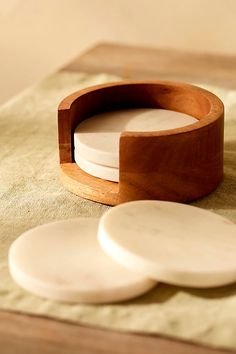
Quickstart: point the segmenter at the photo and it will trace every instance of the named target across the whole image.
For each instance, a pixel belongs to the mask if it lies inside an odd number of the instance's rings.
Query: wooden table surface
[[[139,334],[124,333],[77,325],[45,318],[4,311],[0,311],[0,354],[72,354],[76,353],[87,354],[151,354],[158,353],[163,354],[167,353],[184,354],[205,354],[216,353],[220,354],[232,352],[227,350],[219,350],[165,337]],[[102,43],[94,47],[64,68],[72,71],[84,71],[93,73],[100,72],[112,73],[126,78],[141,79],[165,79],[192,82],[205,82],[236,89],[236,57],[232,56],[197,54],[165,50]]]

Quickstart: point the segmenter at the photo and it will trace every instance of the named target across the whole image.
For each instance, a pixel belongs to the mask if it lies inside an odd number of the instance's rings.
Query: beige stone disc
[[[37,227],[24,233],[11,245],[9,253],[9,266],[10,272],[14,280],[23,288],[37,295],[55,300],[71,302],[94,303],[115,302],[135,297],[149,290],[155,285],[154,281],[142,276],[136,272],[130,271],[114,261],[104,253],[99,244],[97,238],[98,219],[92,218],[80,218],[63,221],[55,222]]]
[[[225,285],[236,281],[236,226],[225,218],[205,210],[188,205],[178,203],[159,201],[137,201],[119,205],[109,210],[102,216],[99,226],[99,241],[104,250],[115,260],[129,269],[137,271],[148,277],[164,282],[178,285],[194,287],[209,287]]]
[[[119,169],[96,164],[82,157],[76,149],[74,151],[74,157],[75,161],[80,168],[87,173],[93,176],[106,180],[116,182],[120,181],[119,180]]]

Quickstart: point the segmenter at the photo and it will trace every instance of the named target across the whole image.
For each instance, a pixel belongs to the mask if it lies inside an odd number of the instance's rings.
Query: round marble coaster
[[[184,286],[201,287],[210,287],[224,285],[236,281],[236,226],[228,220],[218,215],[196,207],[178,203],[158,201],[138,201],[119,205],[111,209],[102,216],[99,226],[99,241],[104,250],[115,260],[129,269],[138,271],[144,275],[163,282]]]
[[[149,131],[168,130],[196,123],[198,120],[191,116],[178,112],[168,110],[147,108],[138,108],[136,109],[132,109],[120,110],[102,113],[91,117],[79,124],[75,130],[74,137],[74,147],[80,152],[80,156],[88,160],[97,164],[115,168],[119,168],[119,139],[121,131]]]
[[[103,252],[97,240],[98,219],[92,218],[79,218],[63,221],[55,222],[37,227],[22,234],[12,245],[9,252],[9,266],[10,272],[15,281],[22,287],[35,294],[43,297],[61,301],[91,303],[115,302],[137,296],[147,291],[155,285],[155,282],[125,268],[114,261]]]
[[[87,173],[93,176],[110,181],[117,182],[119,181],[119,169],[105,166],[93,163],[82,157],[76,149],[74,151],[74,157],[75,161],[80,168]]]

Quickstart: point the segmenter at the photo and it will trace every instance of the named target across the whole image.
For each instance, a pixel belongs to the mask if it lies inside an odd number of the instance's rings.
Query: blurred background
[[[164,48],[170,48],[185,51],[208,53],[217,53],[223,55],[236,55],[236,0],[39,0],[0,0],[0,103],[4,102],[23,89],[54,71],[96,43],[103,41]]]

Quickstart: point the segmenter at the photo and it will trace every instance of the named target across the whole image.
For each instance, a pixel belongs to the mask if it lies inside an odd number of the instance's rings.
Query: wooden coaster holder
[[[224,106],[220,99],[209,91],[187,84],[154,80],[142,81],[130,80],[93,86],[74,93],[64,99],[60,104],[58,110],[58,127],[60,162],[61,180],[65,187],[70,191],[84,198],[110,205],[114,205],[134,200],[151,199],[186,202],[202,197],[215,189],[223,177],[223,142],[224,120]],[[73,134],[76,127],[83,120],[91,116],[106,111],[134,107],[168,109],[188,114],[198,119],[196,123],[180,128],[162,131],[146,132],[122,132],[120,137],[119,160],[119,183],[111,182],[94,177],[82,171],[74,161],[73,155],[74,151]]]

